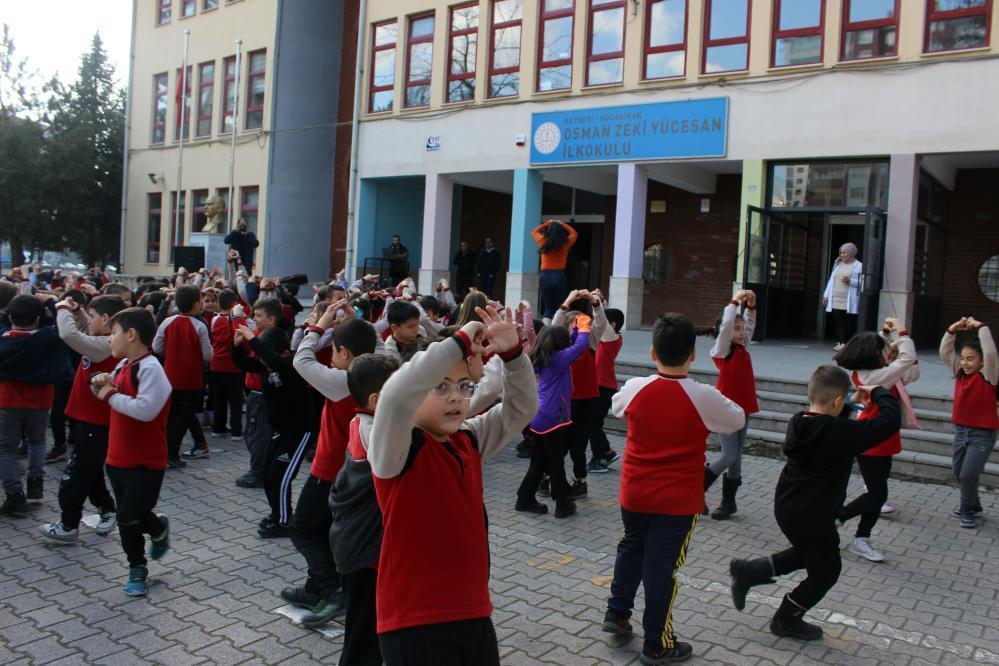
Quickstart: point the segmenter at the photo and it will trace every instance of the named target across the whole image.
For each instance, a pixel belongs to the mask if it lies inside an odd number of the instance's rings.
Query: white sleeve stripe
[[[659,379],[658,375],[653,375],[646,377],[638,377],[628,380],[624,385],[612,398],[612,412],[615,417],[623,420],[625,411],[632,401],[642,390],[653,382]]]
[[[714,387],[687,378],[680,381],[682,387],[693,404],[706,428],[710,431],[721,434],[730,434],[742,429],[745,425],[746,419],[743,409],[723,395]]]

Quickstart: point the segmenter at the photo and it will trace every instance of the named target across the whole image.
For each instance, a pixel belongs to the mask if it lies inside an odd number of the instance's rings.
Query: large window
[[[897,56],[897,38],[899,15],[899,0],[844,0],[843,19],[843,32],[841,42],[841,60],[850,60]]]
[[[172,0],[157,0],[157,23],[161,25],[171,22],[172,12]]]
[[[407,63],[406,82],[404,94],[404,108],[410,108],[428,106],[430,102],[434,25],[434,14],[410,17],[407,51]]]
[[[646,7],[645,30],[645,47],[643,71],[643,78],[647,80],[680,77],[685,75],[685,66],[687,15],[687,0],[650,0]]]
[[[162,73],[154,76],[154,97],[152,131],[152,143],[156,144],[165,142],[166,128],[166,121],[168,105],[168,73]]]
[[[188,65],[186,77],[183,76],[182,68],[176,69],[175,119],[175,141],[181,137],[181,129],[184,140],[190,139],[191,109],[192,67]],[[184,89],[184,93],[181,92],[183,84]]]
[[[626,0],[590,0],[588,32],[586,86],[619,83],[623,81],[624,61],[624,37],[626,10]]]
[[[162,193],[148,194],[147,237],[145,262],[152,264],[159,263],[160,243],[162,208]]]
[[[771,206],[777,208],[879,207],[887,208],[889,166],[887,162],[808,162],[771,165]]]
[[[825,0],[775,0],[773,26],[772,67],[803,65],[822,62],[823,31]]]
[[[229,208],[230,192],[228,188],[216,188],[216,196],[222,200],[224,204],[224,210],[223,217],[224,215],[223,228],[229,223]],[[227,228],[223,231],[227,233]]]
[[[520,88],[519,70],[520,66],[520,52],[522,28],[522,0],[493,0],[492,8],[491,43],[489,66],[489,97],[518,96]]]
[[[265,83],[266,51],[260,50],[248,54],[249,68],[247,79],[247,99],[245,128],[249,130],[262,128],[263,122],[265,95]]]
[[[451,102],[474,100],[477,48],[477,36],[479,20],[479,5],[473,2],[452,7],[450,11],[449,34],[449,55],[450,63],[448,71],[446,101]]]
[[[236,60],[235,56],[231,56],[224,59],[223,63],[224,69],[223,94],[222,100],[223,102],[221,132],[228,133],[233,131],[234,117],[236,102]]]
[[[391,111],[393,107],[394,91],[395,60],[397,37],[397,21],[373,25],[372,65],[371,70],[371,88],[369,104],[369,112],[373,113]]]
[[[935,52],[985,47],[989,46],[992,0],[927,0],[927,14],[925,40],[925,52]]]
[[[250,231],[256,232],[258,219],[259,197],[259,188],[255,186],[253,187],[244,187],[240,188],[240,217],[246,221]]]
[[[193,206],[193,213],[192,232],[201,232],[207,222],[207,217],[205,209],[210,192],[206,189],[192,191]]]
[[[702,64],[702,72],[708,74],[748,70],[750,10],[750,0],[705,0],[705,33]]]
[[[185,191],[181,195],[179,205],[179,240],[178,236],[178,199],[176,191],[172,191],[170,198],[171,202],[170,217],[170,236],[168,241],[169,253],[169,259],[172,263],[174,259],[174,247],[177,245],[183,245],[185,238],[186,212],[186,203],[187,197]]]
[[[196,12],[196,0],[182,0],[182,17],[187,17],[194,16]]]
[[[569,89],[572,84],[573,31],[575,0],[542,0],[539,45],[537,90],[542,91]]]
[[[197,108],[197,115],[196,136],[201,137],[208,136],[211,132],[214,90],[214,62],[207,62],[199,65],[199,74]]]

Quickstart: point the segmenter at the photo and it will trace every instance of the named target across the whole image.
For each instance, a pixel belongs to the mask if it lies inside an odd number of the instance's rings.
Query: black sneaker
[[[183,458],[190,459],[196,459],[209,458],[210,456],[209,448],[207,444],[200,444],[193,447],[188,451],[181,454]]]
[[[619,461],[621,458],[620,454],[612,450],[604,455],[604,461],[608,467],[609,466]]]
[[[0,514],[16,517],[26,517],[31,507],[26,500],[25,496],[21,493],[7,494],[6,500],[0,509]]]
[[[67,446],[56,447],[54,446],[46,455],[45,460],[46,464],[58,462],[67,459]]]
[[[588,496],[588,488],[586,480],[576,480],[571,487],[570,496],[574,499]]]
[[[318,595],[306,591],[304,587],[301,586],[297,587],[286,587],[281,591],[280,596],[290,604],[300,608],[311,609],[315,608],[320,601]]]
[[[560,519],[570,517],[576,513],[576,505],[574,500],[570,498],[556,501],[556,507],[554,513],[554,517]]]
[[[515,506],[515,510],[519,512],[535,513],[541,515],[547,514],[549,509],[547,505],[541,503],[536,500],[532,502],[522,502],[518,501]]]
[[[977,515],[983,513],[983,509],[981,505],[979,505],[970,509],[970,513]],[[960,518],[962,514],[961,506],[959,505],[951,512],[954,517]]]
[[[28,500],[39,500],[43,499],[44,493],[44,477],[35,476],[33,477],[27,477],[26,484],[26,495]]]
[[[692,656],[693,652],[692,647],[689,643],[674,641],[673,647],[651,651],[644,649],[640,656],[641,663],[653,666],[682,662],[687,660]]]
[[[179,457],[168,457],[167,464],[169,468],[173,469],[177,469],[186,467],[186,462]]]
[[[342,592],[338,592],[334,593],[333,598],[320,600],[311,612],[301,618],[301,625],[311,628],[318,628],[330,622],[334,617],[343,613],[345,608]]]
[[[612,634],[620,638],[627,638],[633,635],[632,625],[627,618],[612,610],[608,609],[605,614],[604,620],[602,626],[602,631]]]
[[[538,495],[545,497],[550,497],[550,477],[544,477],[539,484]]]
[[[278,523],[270,522],[268,524],[259,526],[257,531],[259,538],[267,539],[290,538],[290,532],[287,526]]]
[[[588,473],[594,473],[598,474],[609,473],[609,467],[607,462],[603,459],[594,458],[589,461],[586,468]]]
[[[247,473],[236,479],[235,484],[237,487],[246,488],[262,488],[264,484],[251,473]]]

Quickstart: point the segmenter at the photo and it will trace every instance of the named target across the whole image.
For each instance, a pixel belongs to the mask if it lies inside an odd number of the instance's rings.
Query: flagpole
[[[234,195],[235,197],[234,180],[236,136],[238,126],[239,108],[239,95],[241,60],[241,49],[242,39],[235,39],[236,48],[235,63],[234,92],[234,97],[232,123],[232,131],[229,166],[229,202],[228,221],[229,227],[227,232],[233,228],[235,220],[234,218],[235,206]]]
[[[181,225],[180,213],[182,206],[182,201],[186,203],[182,186],[183,164],[183,154],[187,100],[187,76],[189,52],[189,45],[190,29],[184,29],[184,52],[183,65],[181,73],[181,93],[180,116],[178,162],[177,171],[177,188],[175,202],[175,237],[174,242],[175,246],[183,245],[184,237],[184,231]]]

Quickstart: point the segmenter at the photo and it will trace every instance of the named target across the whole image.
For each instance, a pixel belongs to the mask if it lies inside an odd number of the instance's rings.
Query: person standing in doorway
[[[474,276],[474,268],[475,254],[469,249],[467,241],[460,241],[459,250],[455,256],[452,263],[455,268],[455,293],[458,299],[463,299],[473,284]]]
[[[248,225],[245,219],[241,217],[236,226],[230,233],[225,236],[223,240],[225,244],[229,245],[232,250],[236,250],[239,253],[240,259],[248,275],[252,275],[255,262],[255,250],[259,245],[259,241],[253,232],[249,230]]]
[[[548,220],[531,232],[536,243],[541,260],[539,280],[542,318],[549,322],[561,304],[567,291],[566,268],[569,249],[573,246],[577,238],[577,232],[567,223],[556,220]]]
[[[855,333],[857,323],[863,267],[861,262],[856,259],[858,248],[854,243],[849,242],[842,245],[828,281],[823,298],[823,305],[833,318],[837,339],[834,351],[840,351]]]
[[[391,260],[390,265],[390,277],[393,285],[397,285],[409,276],[409,251],[401,242],[401,238],[398,234],[392,236],[391,245],[386,249],[385,256]]]
[[[492,238],[487,237],[484,241],[483,247],[479,253],[478,258],[478,273],[480,290],[484,292],[489,298],[493,298],[493,293],[496,277],[501,270],[502,260],[500,251],[495,247]]]

